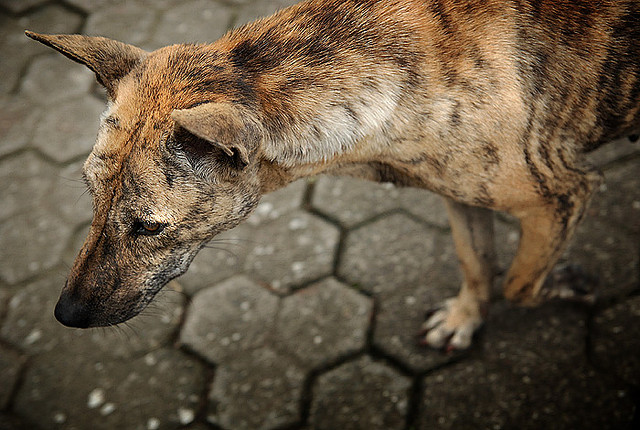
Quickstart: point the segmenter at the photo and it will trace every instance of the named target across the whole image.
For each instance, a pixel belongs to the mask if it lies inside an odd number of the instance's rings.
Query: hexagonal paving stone
[[[306,181],[297,181],[287,187],[264,196],[256,209],[246,222],[229,231],[216,236],[207,246],[199,252],[187,271],[179,280],[188,295],[193,295],[198,291],[244,271],[244,267],[247,255],[256,245],[255,230],[262,224],[276,219],[300,207],[306,188]]]
[[[301,207],[303,202],[304,195],[306,191],[308,182],[303,179],[294,182],[283,188],[265,195],[261,198],[260,202],[254,211],[246,221],[251,225],[256,226],[266,222],[274,220]]]
[[[303,387],[304,373],[288,358],[280,355],[267,348],[262,348],[223,363],[217,368],[213,386],[209,396],[209,410],[208,421],[231,430],[264,430],[283,427],[300,419],[300,404]]]
[[[3,7],[5,7],[10,11],[17,14],[25,11],[30,8],[37,6],[46,2],[48,0],[3,0],[1,3]]]
[[[238,14],[234,22],[234,26],[239,26],[262,17],[268,16],[281,9],[300,2],[297,0],[259,0],[255,1],[235,0],[231,0],[235,3],[242,4],[239,8]]]
[[[27,38],[24,34],[25,29],[40,33],[56,34],[59,33],[74,33],[78,32],[83,20],[82,16],[66,7],[56,4],[49,4],[25,15],[15,20],[15,26],[8,26],[2,29],[3,38],[8,44],[13,44],[30,55],[42,53],[50,53],[51,49]]]
[[[39,356],[32,360],[14,404],[15,411],[34,420],[43,429],[63,428],[92,429],[145,429],[149,428],[166,429],[175,429],[193,419],[204,384],[204,373],[200,364],[178,351],[170,349],[160,349],[137,359],[124,361],[114,359],[108,355],[96,356],[78,347],[78,349],[57,349]]]
[[[220,38],[230,27],[233,10],[223,4],[205,0],[187,0],[178,3],[164,12],[150,42],[151,47],[155,49],[161,47],[178,43],[207,42],[213,42]]]
[[[520,236],[519,222],[514,218],[509,216],[505,221],[505,213],[494,217],[494,238],[499,268],[506,272],[510,266],[516,253],[519,242]],[[503,297],[502,285],[496,285],[496,292],[499,292],[499,296]]]
[[[4,410],[7,406],[14,389],[18,380],[19,374],[25,360],[16,352],[3,345],[0,345],[0,380],[3,382],[0,385],[0,410]]]
[[[312,368],[328,364],[338,358],[362,349],[364,345],[373,307],[372,300],[352,290],[334,279],[328,279],[285,298],[277,321],[277,341],[289,352],[298,357],[303,365]]]
[[[89,222],[92,218],[92,199],[82,178],[82,167],[85,160],[80,160],[54,172],[54,177],[50,184],[51,190],[40,204],[45,204],[49,207],[51,212],[60,216],[75,226]]]
[[[414,371],[419,372],[437,367],[448,361],[458,358],[454,355],[446,355],[433,349],[424,347],[418,344],[418,335],[425,320],[426,313],[438,306],[447,299],[458,294],[461,283],[457,261],[451,238],[447,235],[438,235],[436,239],[437,247],[440,251],[439,261],[430,268],[425,278],[415,283],[397,284],[394,290],[378,295],[378,303],[373,340],[374,345],[386,354],[395,358]]]
[[[150,8],[162,9],[176,2],[173,0],[98,0],[65,0],[66,3],[77,7],[87,12],[93,13],[108,6],[112,6],[118,3],[136,3],[142,6],[146,6]]]
[[[269,283],[277,291],[285,292],[294,287],[331,274],[339,236],[339,232],[337,228],[323,220],[306,212],[298,210],[290,213],[270,223],[261,225],[257,230],[254,239],[256,246],[249,252],[244,268],[254,277]]]
[[[0,97],[0,156],[6,155],[23,148],[26,147],[33,134],[33,131],[39,112],[35,110],[34,102],[28,100],[23,97],[16,96]]]
[[[144,2],[134,1],[118,1],[111,2],[104,7],[89,15],[84,30],[84,34],[100,36],[111,38],[122,42],[139,46],[148,40],[157,16],[157,11]]]
[[[0,162],[0,200],[2,204],[0,208],[0,221],[17,214],[32,211],[38,207],[51,190],[49,185],[56,175],[56,170],[50,165],[31,153],[25,153],[5,159]]]
[[[379,184],[361,179],[342,177],[323,176],[318,178],[314,188],[312,203],[316,210],[337,220],[346,227],[352,227],[377,215],[394,209],[398,207],[397,199],[399,195],[399,190],[391,184]]]
[[[78,31],[82,18],[78,15],[56,5],[52,5],[37,10],[37,11],[16,19],[0,15],[0,50],[4,58],[12,59],[8,61],[0,61],[0,93],[7,93],[15,89],[22,73],[30,58],[39,53],[50,53],[51,49],[26,37],[23,33],[25,29],[43,33],[73,33]]]
[[[21,82],[20,95],[25,96],[38,103],[48,105],[50,110],[57,110],[58,103],[62,100],[87,94],[95,81],[95,75],[88,69],[82,65],[75,63],[56,53],[36,58],[30,65],[27,72]]]
[[[349,232],[345,240],[344,250],[339,262],[338,274],[352,283],[369,292],[378,293],[393,291],[400,285],[427,281],[431,266],[442,260],[442,250],[436,247],[436,232],[422,225],[402,214],[393,214]]]
[[[423,415],[415,429],[457,429],[502,428],[532,429],[552,428],[561,430],[584,429],[611,429],[628,428],[633,415],[633,404],[628,393],[603,385],[601,376],[583,364],[565,365],[549,374],[531,373],[524,376],[514,376],[507,367],[500,368],[491,363],[475,360],[461,362],[446,368],[425,380],[426,389],[420,410]]]
[[[67,3],[77,7],[87,12],[93,12],[102,7],[110,3],[103,0],[67,0]],[[121,0],[115,0],[118,1],[123,1]],[[110,1],[113,2],[113,0]]]
[[[62,168],[55,168],[43,161],[32,153],[24,153],[0,162],[0,201],[4,202],[0,207],[0,220],[37,209],[47,213],[47,217],[54,216],[62,218],[74,227],[90,220],[92,215],[92,206],[91,199],[81,178],[82,160]]]
[[[6,412],[0,412],[0,429],[5,430],[33,430],[33,425],[26,422],[12,413]]]
[[[442,197],[436,194],[426,190],[415,188],[400,188],[398,200],[400,207],[404,209],[411,214],[429,223],[442,228],[449,228],[449,223],[446,208]]]
[[[406,289],[404,294],[400,294],[382,299],[376,314],[376,321],[373,336],[373,345],[385,354],[394,358],[415,372],[422,372],[439,367],[448,362],[458,359],[458,354],[465,354],[465,351],[452,354],[444,354],[440,351],[420,345],[418,335],[426,318],[426,313],[444,300],[455,295],[458,284],[446,290],[433,291],[431,288],[419,287],[412,290]]]
[[[0,287],[0,326],[4,319],[7,311],[9,298],[11,297],[11,293],[9,289],[5,287],[1,286]]]
[[[592,355],[599,368],[616,375],[631,385],[640,386],[640,358],[638,352],[640,348],[640,297],[634,297],[600,312],[595,318],[593,325],[593,330],[591,339]]]
[[[64,253],[62,257],[62,262],[68,269],[72,267],[88,235],[90,227],[90,223],[86,223],[73,233],[72,238]],[[180,283],[181,290],[185,290],[184,289]]]
[[[605,172],[605,183],[593,197],[588,213],[610,224],[635,234],[636,240],[640,240],[640,178],[638,174],[640,167],[640,159],[635,159],[615,167]]]
[[[389,183],[381,184],[357,178],[323,176],[318,179],[315,186],[312,201],[315,208],[320,212],[339,221],[343,226],[350,228],[383,213],[402,208],[414,215],[422,218],[439,226],[448,227],[446,211],[440,197],[425,190],[410,188],[398,188]]]
[[[219,363],[235,355],[244,356],[248,350],[264,345],[266,339],[272,332],[278,304],[278,298],[246,277],[239,276],[230,279],[218,285],[199,291],[194,297],[188,312],[180,337],[180,342],[212,362]]]
[[[68,240],[71,236],[72,229],[69,223],[51,215],[47,210],[37,208],[18,216],[11,218],[0,223],[0,247],[3,253],[3,257],[0,261],[0,277],[10,283],[17,283],[53,266],[60,262],[62,253]]]
[[[106,354],[114,357],[129,358],[156,349],[170,341],[180,321],[184,306],[184,298],[177,293],[170,291],[171,286],[165,287],[165,291],[158,295],[148,310],[143,310],[139,316],[129,321],[125,327],[119,326],[106,329],[70,329],[63,326],[54,319],[53,311],[64,282],[63,278],[49,277],[26,285],[14,294],[9,303],[7,316],[0,332],[1,337],[32,355],[50,351],[71,349],[77,347],[84,348],[85,355],[89,352],[98,357]]]
[[[435,351],[418,346],[417,337],[427,311],[437,306],[444,300],[457,294],[461,281],[455,252],[450,235],[424,226],[401,214],[394,214],[350,232],[345,241],[344,249],[338,270],[339,275],[361,288],[376,295],[379,305],[377,310],[373,341],[374,345],[416,371],[422,371],[439,366],[452,358]]]
[[[351,429],[384,430],[401,429],[405,428],[405,421],[408,408],[411,380],[384,364],[372,361],[370,357],[364,356],[357,360],[342,365],[318,377],[314,385],[310,419],[310,427],[316,430],[326,429],[331,430],[336,429],[347,430]]]
[[[613,386],[586,364],[584,356],[586,326],[584,314],[566,305],[546,305],[537,309],[508,308],[502,304],[492,310],[482,342],[483,355],[437,370],[424,379],[424,390],[417,429],[500,428],[537,429],[546,428],[569,429],[603,429],[626,428],[632,417],[634,408],[628,392],[620,387]]]
[[[52,158],[57,161],[63,162],[89,153],[94,145],[99,125],[99,119],[102,112],[105,108],[104,104],[91,96],[86,96],[81,98],[66,100],[60,103],[55,110],[47,110],[38,125],[33,140],[33,145]]]
[[[190,265],[188,271],[177,280],[183,286],[186,293],[191,296],[203,289],[213,285],[242,272],[246,256],[253,244],[252,237],[253,231],[251,227],[246,224],[242,224],[217,236],[202,249]]]
[[[600,147],[596,150],[588,154],[587,153],[587,158],[591,164],[599,168],[601,168],[612,162],[635,153],[640,153],[640,143],[637,141],[632,143],[627,137],[623,137]]]
[[[638,244],[640,240],[640,236],[631,235],[608,224],[598,217],[587,216],[577,228],[569,246],[562,258],[561,262],[576,263],[589,274],[597,276],[598,282],[596,293],[599,297],[609,297],[628,293],[637,287],[640,276],[638,262],[640,260]]]

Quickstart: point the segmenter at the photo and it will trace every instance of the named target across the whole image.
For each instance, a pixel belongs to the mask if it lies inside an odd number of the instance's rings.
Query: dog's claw
[[[419,345],[426,346],[441,350],[448,354],[456,350],[462,350],[466,349],[471,345],[474,332],[482,325],[482,318],[478,308],[477,304],[461,303],[459,298],[454,298],[446,301],[443,306],[437,307],[427,313],[427,318],[420,332]]]

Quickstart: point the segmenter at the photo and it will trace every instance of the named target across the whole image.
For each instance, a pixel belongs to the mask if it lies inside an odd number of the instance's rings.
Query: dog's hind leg
[[[491,210],[462,204],[445,198],[454,241],[464,279],[463,284],[458,296],[447,300],[443,305],[435,310],[424,324],[421,342],[432,347],[449,350],[466,348],[470,346],[473,334],[482,324],[490,297],[491,288],[496,270],[496,255],[494,245],[493,222],[493,214]]]
[[[515,303],[527,306],[534,306],[555,294],[543,290],[547,276],[565,248],[585,210],[593,193],[602,181],[602,176],[597,172],[592,171],[581,173],[574,169],[572,174],[554,182],[561,185],[561,189],[554,190],[547,188],[539,203],[509,211],[520,220],[521,234],[518,250],[506,277],[504,288],[506,298]],[[547,187],[554,183],[548,180]]]

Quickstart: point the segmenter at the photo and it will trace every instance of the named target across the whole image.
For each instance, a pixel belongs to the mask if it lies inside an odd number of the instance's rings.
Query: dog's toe
[[[463,350],[469,348],[472,343],[473,335],[482,324],[483,321],[479,306],[469,306],[469,303],[463,304],[457,297],[446,301],[443,306],[436,308],[436,310],[428,314],[429,316],[423,325],[419,341],[421,345],[443,350],[446,352],[451,352],[455,350]]]

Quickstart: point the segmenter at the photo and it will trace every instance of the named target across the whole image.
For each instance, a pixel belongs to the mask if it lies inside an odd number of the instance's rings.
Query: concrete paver
[[[75,429],[351,429],[543,428],[572,429],[633,428],[639,422],[640,360],[638,355],[640,292],[640,144],[623,140],[594,152],[590,160],[605,170],[605,181],[562,261],[577,262],[600,280],[596,307],[562,303],[545,305],[538,309],[515,309],[496,296],[488,321],[470,351],[449,355],[416,346],[416,336],[427,310],[457,293],[461,278],[441,198],[427,192],[352,179],[323,177],[301,181],[265,197],[247,222],[217,238],[199,254],[188,273],[170,284],[142,315],[117,328],[82,331],[63,328],[51,315],[67,272],[84,239],[91,216],[91,199],[84,191],[80,169],[97,133],[99,115],[105,106],[91,72],[23,36],[24,29],[50,33],[82,32],[108,36],[149,49],[181,41],[211,41],[230,28],[297,2],[293,0],[0,0],[0,351],[0,430]],[[518,242],[518,227],[501,214],[495,230],[501,268],[506,268]]]
[[[315,186],[312,203],[317,210],[327,216],[337,220],[342,225],[347,228],[352,227],[385,212],[398,208],[399,189],[394,187],[390,184],[381,184],[373,183],[360,179],[344,177],[320,176]],[[358,204],[354,205],[355,200]]]
[[[149,40],[157,17],[157,13],[154,8],[144,2],[135,1],[116,1],[106,2],[104,7],[89,15],[84,28],[84,32],[89,35],[97,35],[124,41],[127,43],[142,47],[143,44]]]
[[[276,11],[299,2],[296,0],[265,0],[261,1],[243,0],[229,0],[237,6],[237,15],[234,23],[234,27],[240,26],[256,19],[270,15]]]
[[[60,55],[54,55],[50,54],[35,58],[31,63],[21,83],[18,95],[26,97],[37,103],[45,103],[53,110],[57,109],[61,100],[77,97],[86,94],[91,88],[95,80],[95,75],[82,65],[73,63],[69,64],[69,60]]]
[[[349,232],[344,243],[344,249],[338,265],[338,274],[349,282],[370,293],[379,294],[389,293],[397,289],[400,285],[419,282],[428,279],[428,273],[442,255],[436,244],[436,236],[434,231],[402,214],[393,214]]]
[[[281,189],[265,195],[262,197],[260,202],[254,211],[247,220],[247,223],[253,226],[257,226],[265,222],[272,221],[281,217],[286,214],[302,207],[304,198],[307,188],[307,180],[298,180]]]
[[[105,110],[105,104],[96,99],[84,97],[77,99],[70,99],[61,102],[51,109],[47,109],[38,122],[33,139],[33,145],[45,154],[58,162],[69,161],[90,152],[97,135],[100,114]],[[60,116],[59,111],[65,112],[64,116]],[[51,144],[56,141],[56,145]]]
[[[169,343],[181,319],[184,303],[182,296],[171,292],[171,286],[157,298],[153,308],[121,330],[69,330],[56,323],[52,313],[62,284],[61,276],[41,279],[26,285],[13,295],[8,304],[8,311],[0,332],[0,339],[7,341],[22,351],[35,355],[55,350],[66,350],[85,344],[87,351],[99,356],[106,354],[121,358],[130,358],[151,351]]]
[[[26,212],[0,223],[0,247],[3,251],[3,257],[0,261],[0,279],[12,284],[25,280],[53,267],[61,261],[61,255],[67,242],[71,236],[72,228],[69,223],[41,208],[37,208],[31,211]],[[25,242],[30,244],[29,248],[24,246]]]
[[[346,228],[350,228],[386,212],[402,209],[424,220],[440,227],[447,228],[448,224],[445,209],[440,197],[426,191],[407,188],[397,188],[390,184],[380,184],[356,178],[323,176],[318,179],[314,190],[312,204],[316,210],[337,221]],[[357,201],[357,205],[352,204]]]
[[[297,357],[305,368],[315,368],[328,365],[333,361],[353,353],[364,348],[368,326],[372,316],[373,305],[371,300],[333,279],[329,278],[283,299],[277,321],[275,342],[283,346],[287,352]]]
[[[246,354],[251,350],[267,344],[266,339],[273,330],[279,300],[276,296],[246,277],[234,277],[218,285],[202,290],[195,295],[180,335],[180,342],[212,362],[233,361],[233,356]]]
[[[127,361],[126,367],[106,354],[97,355],[79,348],[74,350],[57,349],[37,356],[30,365],[25,375],[22,386],[15,400],[15,411],[24,416],[42,429],[66,428],[71,429],[140,429],[153,428],[164,429],[175,428],[192,421],[204,386],[204,374],[201,364],[176,350],[161,349]]]
[[[366,429],[371,430],[399,430],[405,428],[405,419],[408,409],[411,380],[390,367],[365,356],[354,361],[348,362],[320,376],[314,385],[310,419],[311,428],[327,430],[337,429],[346,430]]]
[[[34,9],[34,12],[17,18],[0,14],[0,48],[3,58],[10,58],[12,61],[0,61],[0,93],[8,93],[16,88],[19,82],[24,69],[32,58],[38,54],[51,54],[50,49],[35,45],[24,37],[24,30],[29,29],[33,31],[47,33],[68,33],[78,31],[83,19],[78,14],[57,5],[51,5],[46,7]],[[23,3],[18,0],[14,4]]]
[[[150,45],[153,49],[177,43],[201,43],[218,39],[226,33],[232,21],[233,10],[223,3],[210,0],[188,0],[176,3],[164,13],[152,37]]]
[[[3,162],[3,168],[0,174],[0,198],[3,203],[0,207],[0,219],[4,220],[14,215],[23,214],[28,211],[33,211],[46,196],[49,187],[43,185],[43,178],[51,179],[55,174],[55,168],[32,153],[24,153],[11,157],[5,158]],[[25,199],[25,194],[30,195],[29,199]]]
[[[242,224],[237,227],[219,235],[202,249],[191,264],[188,271],[178,279],[188,296],[192,296],[199,291],[225,280],[237,274],[239,267],[243,267],[246,257],[252,246],[252,239],[253,229],[247,224]]]
[[[503,428],[521,428],[526,429],[559,428],[611,429],[622,428],[630,421],[635,410],[629,393],[622,385],[612,383],[587,364],[584,358],[586,326],[584,313],[571,309],[567,304],[531,310],[517,309],[501,306],[492,313],[482,344],[485,354],[480,358],[472,358],[451,365],[426,377],[423,382],[424,392],[420,409],[419,429],[439,428],[446,429]]]
[[[637,288],[640,280],[640,268],[637,263],[640,250],[638,246],[638,235],[630,235],[610,220],[606,223],[603,219],[596,217],[586,218],[578,227],[572,242],[561,261],[579,264],[587,273],[596,274],[600,282],[596,292],[602,299],[627,294]]]
[[[592,353],[594,361],[599,368],[608,370],[625,382],[635,387],[640,386],[640,362],[637,357],[640,350],[640,338],[634,328],[640,324],[640,297],[633,297],[616,305],[609,307],[596,315],[591,340]]]
[[[259,280],[267,283],[275,290],[279,292],[286,292],[305,283],[330,275],[332,272],[339,236],[338,228],[322,219],[304,211],[299,210],[285,214],[280,218],[266,224],[262,224],[255,232],[253,239],[256,244],[248,254],[245,263],[245,269],[247,273]]]
[[[81,179],[84,160],[82,159],[66,165],[54,171],[51,178],[50,189],[45,197],[41,200],[40,204],[48,207],[51,212],[58,215],[72,225],[77,226],[91,221],[92,213],[92,199],[85,183]]]
[[[22,97],[12,96],[0,96],[0,156],[4,156],[15,152],[26,147],[30,141],[32,136],[36,121],[39,115],[39,111],[34,112],[34,103]]]
[[[16,386],[21,369],[24,363],[24,359],[15,351],[4,345],[0,344],[0,380],[3,382],[0,385],[0,410],[4,410],[8,405],[14,390]]]
[[[229,430],[265,430],[284,427],[297,422],[300,416],[300,406],[303,386],[304,372],[288,357],[280,355],[269,348],[265,347],[237,357],[224,363],[217,368],[213,387],[209,395],[209,413],[207,419],[211,422]]]
[[[625,231],[632,232],[637,237],[640,233],[640,178],[636,161],[622,163],[609,169],[605,173],[606,182],[595,196],[589,209],[589,213],[595,217],[605,220]],[[632,144],[639,148],[636,153],[640,154],[640,143]]]

